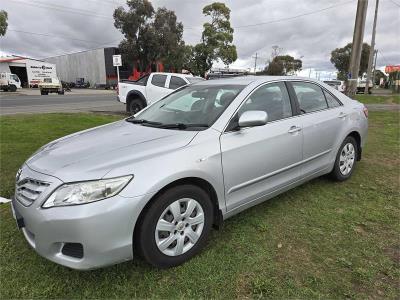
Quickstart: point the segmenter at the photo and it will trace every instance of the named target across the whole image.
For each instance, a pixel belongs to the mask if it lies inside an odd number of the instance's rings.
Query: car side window
[[[289,96],[285,84],[282,82],[265,85],[259,88],[251,94],[242,107],[240,108],[238,113],[239,117],[243,112],[253,110],[259,110],[267,112],[268,116],[268,122],[274,121],[286,118],[292,116],[292,110]]]
[[[178,88],[187,84],[183,79],[176,76],[171,76],[170,82],[169,85],[169,89],[174,89],[174,90]]]
[[[328,92],[324,90],[324,95],[325,93],[326,100],[328,104],[329,108],[333,108],[336,107],[341,106],[340,102],[333,96]]]
[[[151,82],[153,85],[161,87],[165,87],[165,83],[167,78],[167,75],[153,75]]]
[[[291,82],[297,97],[299,103],[300,109],[302,113],[307,113],[325,109],[329,108],[328,107],[324,94],[321,88],[314,84],[306,82]]]

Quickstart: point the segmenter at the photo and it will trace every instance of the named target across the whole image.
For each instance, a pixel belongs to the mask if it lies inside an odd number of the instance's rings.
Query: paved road
[[[51,94],[46,96],[36,95],[32,96],[2,95],[0,93],[0,115],[7,115],[21,113],[37,113],[60,112],[109,112],[116,113],[125,111],[125,106],[116,100],[116,94],[82,95],[63,95]]]
[[[69,94],[63,95],[51,94],[46,96],[36,95],[14,95],[0,94],[0,115],[8,115],[20,113],[38,113],[61,112],[94,112],[117,113],[123,114],[125,111],[125,105],[117,101],[115,93],[111,93],[107,94],[97,94],[77,95]],[[368,110],[375,111],[389,110],[400,111],[400,105],[392,104],[367,104]]]

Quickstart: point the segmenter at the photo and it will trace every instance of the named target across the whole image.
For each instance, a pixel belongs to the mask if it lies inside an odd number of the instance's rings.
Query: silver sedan
[[[333,179],[343,181],[352,175],[357,161],[360,160],[368,129],[368,113],[363,104],[349,98],[326,84],[306,78],[286,77],[242,77],[201,82],[181,88],[133,116],[117,122],[76,133],[59,139],[44,146],[28,159],[17,173],[15,197],[12,202],[13,213],[27,241],[39,254],[52,261],[76,269],[92,269],[132,259],[134,250],[151,264],[159,268],[173,267],[183,263],[199,252],[205,244],[213,226],[217,227],[224,220],[248,208],[321,175],[330,174]]]

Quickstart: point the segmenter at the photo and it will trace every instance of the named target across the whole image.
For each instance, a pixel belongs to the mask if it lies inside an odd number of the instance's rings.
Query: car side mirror
[[[264,111],[259,111],[253,110],[255,111],[246,111],[240,116],[239,121],[239,127],[241,128],[246,127],[250,127],[261,126],[266,124],[268,119],[268,114]]]

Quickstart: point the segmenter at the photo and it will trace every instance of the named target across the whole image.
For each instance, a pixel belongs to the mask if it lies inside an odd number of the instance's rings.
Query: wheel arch
[[[173,188],[173,187],[185,184],[191,184],[201,188],[209,195],[213,206],[214,218],[213,227],[218,229],[222,223],[223,219],[222,212],[219,206],[217,193],[214,187],[206,180],[202,178],[198,177],[184,177],[186,178],[181,178],[169,183],[163,187],[147,202],[142,210],[139,215],[136,223],[134,229],[133,237],[137,236],[138,230],[142,222],[144,216],[148,210],[150,206],[155,200],[159,196],[169,189]]]
[[[354,130],[355,131],[350,132],[347,136],[351,136],[352,137],[356,140],[357,144],[357,159],[358,161],[361,160],[362,151],[361,142],[361,136],[359,132]]]
[[[131,101],[132,101],[135,99],[140,99],[143,105],[143,107],[145,107],[147,106],[147,102],[145,96],[139,91],[129,91],[126,97],[126,105],[127,111],[129,110],[129,106]]]

